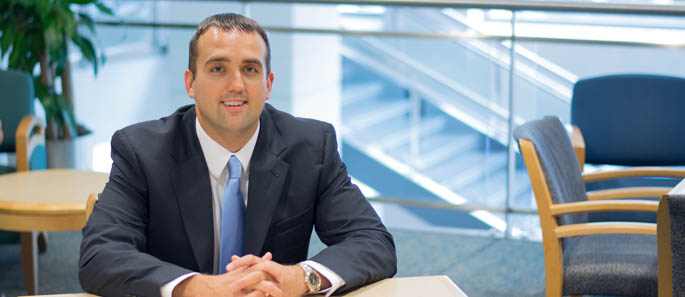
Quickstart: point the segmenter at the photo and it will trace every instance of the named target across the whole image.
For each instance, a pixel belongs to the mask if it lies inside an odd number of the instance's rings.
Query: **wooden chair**
[[[0,173],[20,172],[37,169],[42,169],[46,168],[45,130],[42,121],[33,114],[34,91],[32,78],[30,74],[13,70],[2,70],[0,74],[0,118],[2,121],[3,141],[0,145],[0,153],[12,153],[16,155],[16,168],[1,166]],[[35,281],[37,277],[37,254],[47,251],[47,240],[44,232],[19,232],[19,241],[21,246],[22,262],[25,284],[29,293],[34,292],[37,285]],[[11,238],[14,233],[3,232],[5,238]]]
[[[93,211],[94,206],[97,201],[99,197],[99,194],[97,193],[91,193],[88,198],[87,202],[86,203],[86,223]]]
[[[657,75],[633,74],[618,74],[581,79],[574,86],[571,104],[571,123],[574,129],[572,140],[582,169],[585,164],[630,166],[635,170],[628,176],[613,176],[612,180],[590,181],[586,184],[587,190],[598,190],[625,187],[643,187],[643,197],[657,200],[678,182],[685,173],[685,169],[663,167],[676,175],[665,175],[660,179],[640,177],[641,166],[685,166],[685,139],[680,135],[685,126],[680,113],[685,107],[685,78]],[[653,223],[657,221],[654,213],[600,213],[589,214],[589,221],[608,220],[636,220]]]
[[[616,222],[587,223],[587,213],[597,211],[633,211],[656,212],[659,203],[652,201],[630,200],[611,200],[639,195],[625,190],[587,194],[585,190],[585,181],[581,173],[579,163],[566,131],[560,121],[554,117],[547,117],[543,119],[529,122],[515,129],[514,135],[518,142],[527,167],[537,203],[543,237],[546,277],[546,296],[581,295],[656,296],[657,278],[656,225],[648,223]],[[609,176],[598,174],[593,179],[607,178]],[[648,170],[647,174],[655,173]]]

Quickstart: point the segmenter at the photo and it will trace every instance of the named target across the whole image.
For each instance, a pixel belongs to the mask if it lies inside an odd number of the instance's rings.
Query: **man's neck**
[[[225,132],[221,133],[212,129],[206,129],[207,125],[203,123],[202,119],[198,119],[201,127],[210,138],[223,147],[229,151],[233,153],[240,151],[256,132],[258,124],[253,127],[248,128],[245,132],[235,133]]]

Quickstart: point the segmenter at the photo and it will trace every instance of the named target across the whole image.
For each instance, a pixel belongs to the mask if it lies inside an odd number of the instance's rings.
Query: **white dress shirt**
[[[219,144],[210,137],[201,126],[197,117],[195,123],[197,136],[207,164],[210,179],[212,198],[214,233],[213,273],[218,273],[220,243],[221,209],[221,201],[228,176],[228,161],[232,155],[236,156],[242,165],[243,169],[241,173],[240,184],[241,191],[246,207],[248,202],[249,170],[250,161],[256,144],[260,129],[259,123],[255,132],[245,145],[237,152],[231,152]],[[327,279],[331,283],[331,287],[317,293],[326,293],[327,297],[345,284],[344,280],[337,274],[325,266],[314,261],[308,260],[303,262],[309,265]],[[160,289],[162,297],[171,297],[174,288],[182,281],[189,277],[198,273],[194,272],[183,275],[163,285]]]

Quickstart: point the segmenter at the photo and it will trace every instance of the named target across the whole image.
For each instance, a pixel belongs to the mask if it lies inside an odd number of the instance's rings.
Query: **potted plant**
[[[9,56],[8,67],[35,74],[34,82],[35,94],[44,107],[46,115],[46,138],[48,142],[48,153],[50,157],[51,143],[68,142],[72,148],[71,156],[73,160],[73,138],[90,133],[88,129],[78,123],[74,117],[73,101],[69,55],[69,43],[73,44],[87,61],[91,64],[96,75],[99,67],[104,61],[104,55],[97,51],[92,39],[96,34],[94,20],[79,7],[94,6],[102,13],[112,15],[112,10],[99,0],[0,0],[0,58]],[[83,32],[77,28],[82,24],[88,29]]]

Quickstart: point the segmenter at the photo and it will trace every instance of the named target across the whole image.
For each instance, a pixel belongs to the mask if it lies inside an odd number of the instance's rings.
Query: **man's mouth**
[[[222,104],[229,107],[238,107],[243,105],[246,104],[246,101],[222,101]]]

